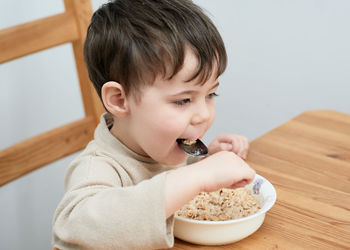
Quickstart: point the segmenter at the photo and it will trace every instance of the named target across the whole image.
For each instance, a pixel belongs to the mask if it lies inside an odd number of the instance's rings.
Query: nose
[[[205,122],[209,120],[213,111],[211,111],[211,109],[206,101],[199,103],[198,104],[194,106],[194,113],[191,120],[191,124],[194,125],[200,124]]]

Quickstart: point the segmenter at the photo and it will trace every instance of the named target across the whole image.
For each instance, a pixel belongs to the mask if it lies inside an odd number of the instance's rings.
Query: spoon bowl
[[[208,149],[204,143],[199,139],[193,141],[185,139],[177,139],[177,142],[179,145],[184,151],[186,153],[191,156],[204,156],[208,154]]]

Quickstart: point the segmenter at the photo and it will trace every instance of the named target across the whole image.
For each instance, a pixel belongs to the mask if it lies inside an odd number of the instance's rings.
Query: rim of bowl
[[[210,225],[210,224],[214,225],[225,224],[237,223],[251,219],[255,217],[257,217],[265,213],[272,208],[276,201],[277,197],[276,191],[274,187],[267,179],[262,176],[258,174],[255,175],[254,181],[258,178],[263,179],[265,184],[266,182],[271,188],[272,194],[267,197],[269,198],[266,203],[264,203],[263,207],[256,213],[248,216],[236,219],[230,220],[218,221],[214,221],[196,220],[183,217],[175,215],[175,219],[196,224],[205,224]],[[266,206],[264,205],[267,204]]]

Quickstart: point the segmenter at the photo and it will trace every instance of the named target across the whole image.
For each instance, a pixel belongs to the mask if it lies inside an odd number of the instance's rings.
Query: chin
[[[158,152],[157,156],[151,158],[153,158],[153,159],[161,164],[169,166],[176,166],[183,163],[187,160],[188,156],[180,147],[177,142],[176,142],[171,150],[163,151],[163,154],[158,154],[161,152]]]
[[[183,163],[187,160],[188,156],[183,152],[183,154],[181,155],[175,156],[177,157],[173,156],[166,159],[160,160],[159,163],[169,166],[176,166]]]

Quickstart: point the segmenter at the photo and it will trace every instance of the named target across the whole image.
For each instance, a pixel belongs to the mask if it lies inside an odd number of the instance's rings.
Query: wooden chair
[[[24,175],[29,172],[41,167],[75,152],[85,147],[88,142],[92,139],[94,130],[104,109],[89,79],[83,56],[83,46],[87,29],[92,13],[92,8],[90,0],[64,0],[65,8],[65,12],[44,18],[0,30],[0,64],[23,56],[37,52],[66,43],[72,43],[85,114],[84,118],[43,133],[0,151],[0,186]]]

